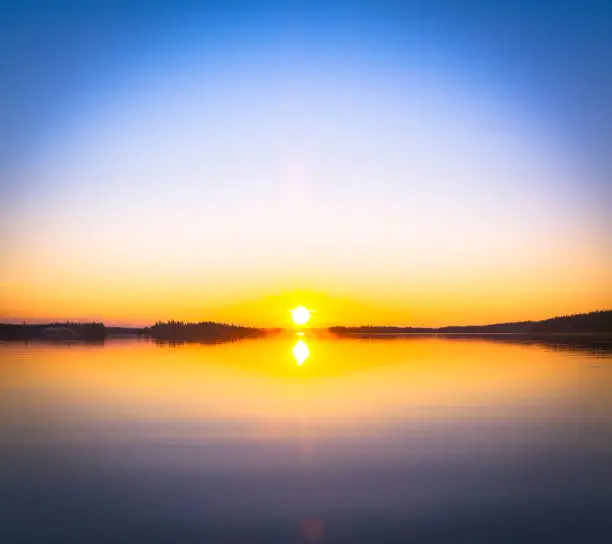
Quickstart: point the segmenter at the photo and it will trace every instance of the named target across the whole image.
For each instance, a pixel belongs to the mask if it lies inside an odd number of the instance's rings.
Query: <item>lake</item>
[[[609,351],[579,346],[525,342],[501,335],[498,339],[417,337],[386,339],[340,339],[283,336],[225,344],[159,344],[145,339],[107,340],[104,344],[0,343],[0,542],[253,543],[538,542],[607,543],[612,541],[612,360]]]

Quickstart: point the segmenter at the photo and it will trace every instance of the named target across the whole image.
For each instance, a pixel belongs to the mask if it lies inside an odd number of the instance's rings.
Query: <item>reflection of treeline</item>
[[[30,324],[0,324],[0,340],[31,340],[35,339],[48,340],[77,341],[103,341],[106,337],[106,330],[103,323],[85,323],[65,322],[61,323],[55,322],[54,323],[29,325]]]
[[[405,334],[409,333],[420,334],[447,333],[451,334],[458,333],[501,333],[536,334],[561,333],[565,334],[584,333],[612,333],[612,309],[594,312],[557,317],[540,321],[527,321],[477,326],[449,326],[437,328],[410,327],[370,326],[346,327],[331,327],[330,331],[338,335],[351,334],[367,335],[372,334]]]
[[[529,345],[538,345],[554,351],[562,351],[583,352],[591,355],[608,356],[612,353],[612,334],[600,333],[588,333],[572,332],[568,333],[558,332],[553,333],[541,332],[537,333],[467,333],[463,334],[457,333],[441,334],[445,339],[453,341],[472,341],[476,339],[490,342]]]
[[[145,333],[153,338],[158,340],[178,342],[183,341],[220,342],[248,338],[254,338],[263,335],[263,331],[260,329],[230,324],[220,323],[208,321],[206,322],[190,323],[172,320],[165,322],[157,322],[152,326],[145,329]]]

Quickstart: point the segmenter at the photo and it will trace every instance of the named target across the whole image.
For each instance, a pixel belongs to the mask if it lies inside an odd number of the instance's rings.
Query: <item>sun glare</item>
[[[292,319],[296,325],[303,325],[307,323],[310,319],[311,311],[303,306],[299,306],[291,311]]]

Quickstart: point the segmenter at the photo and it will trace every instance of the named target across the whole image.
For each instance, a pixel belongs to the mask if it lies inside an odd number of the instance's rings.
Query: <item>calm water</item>
[[[104,345],[0,344],[0,542],[120,542],[235,543],[552,542],[612,542],[612,361],[606,353],[480,339],[308,340],[296,347],[296,337],[209,346],[197,345],[170,346],[135,340],[107,341]]]

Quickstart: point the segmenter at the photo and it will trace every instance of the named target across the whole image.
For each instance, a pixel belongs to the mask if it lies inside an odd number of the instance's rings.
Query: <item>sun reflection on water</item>
[[[292,350],[293,355],[298,365],[301,366],[306,360],[310,355],[310,351],[307,345],[301,338],[294,346]]]

